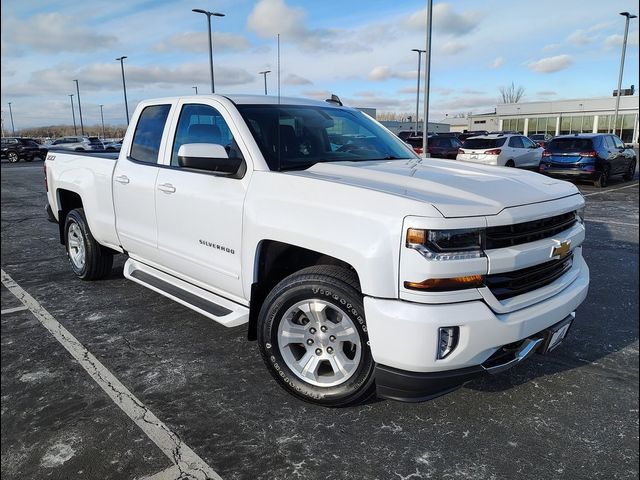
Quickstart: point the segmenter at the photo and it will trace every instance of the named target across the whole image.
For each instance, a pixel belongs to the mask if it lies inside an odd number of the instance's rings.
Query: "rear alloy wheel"
[[[594,183],[596,187],[601,188],[607,187],[608,183],[610,174],[610,170],[608,166],[605,166],[603,170],[600,174],[598,178]]]
[[[15,152],[9,152],[8,155],[8,159],[10,163],[17,163],[19,160],[19,155]]]
[[[106,276],[111,272],[113,261],[113,251],[101,246],[93,237],[89,229],[83,209],[75,209],[68,213],[65,222],[65,236],[67,252],[71,268],[78,277],[84,280],[94,280],[102,278]]]
[[[282,280],[265,299],[258,320],[258,342],[263,359],[271,374],[286,391],[306,401],[332,407],[340,407],[362,402],[372,395],[375,389],[373,375],[374,363],[368,344],[368,338],[361,295],[357,289],[357,281],[350,270],[333,266],[317,266],[305,269]]]
[[[631,162],[626,172],[623,176],[624,181],[629,181],[633,180],[635,174],[636,166],[636,160],[634,157]]]

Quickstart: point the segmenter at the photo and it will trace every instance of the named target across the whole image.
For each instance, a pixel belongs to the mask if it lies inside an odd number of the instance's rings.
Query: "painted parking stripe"
[[[2,269],[1,274],[1,280],[7,289],[22,302],[54,337],[77,361],[123,412],[127,414],[173,463],[179,475],[173,478],[200,480],[222,480],[220,476],[183,442],[179,435],[172,431],[162,422],[109,371],[67,330],[32,297],[23,289]]]
[[[181,479],[180,475],[181,473],[179,468],[175,465],[165,470],[159,472],[155,474],[148,476],[141,477],[137,480],[172,480]]]
[[[1,310],[0,313],[0,315],[3,315],[17,312],[27,310],[29,308],[23,305],[21,306],[15,307]]]
[[[612,192],[621,190],[634,187],[638,187],[639,183],[636,183],[622,187],[594,192],[582,195],[585,197]]]

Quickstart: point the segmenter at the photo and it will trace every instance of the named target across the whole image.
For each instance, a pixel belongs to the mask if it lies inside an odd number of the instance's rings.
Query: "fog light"
[[[456,327],[440,327],[439,332],[438,359],[443,359],[447,357],[458,345],[459,333],[459,327],[455,326]]]

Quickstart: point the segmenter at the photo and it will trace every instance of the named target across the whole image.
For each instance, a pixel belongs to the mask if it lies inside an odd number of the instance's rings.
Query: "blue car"
[[[612,175],[622,175],[625,181],[632,180],[635,173],[637,159],[634,150],[626,147],[618,136],[610,134],[573,134],[555,137],[551,140],[543,153],[539,171],[549,176],[568,179],[577,179],[593,181],[597,187],[605,187]]]

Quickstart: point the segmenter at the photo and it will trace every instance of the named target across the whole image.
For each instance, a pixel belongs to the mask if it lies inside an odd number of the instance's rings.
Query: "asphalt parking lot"
[[[591,290],[565,343],[548,357],[535,356],[523,365],[491,379],[476,381],[449,395],[419,405],[377,400],[348,409],[327,409],[299,402],[278,387],[264,368],[256,344],[245,340],[245,327],[228,329],[122,277],[123,256],[117,257],[112,275],[104,281],[82,282],[73,275],[57,236],[57,226],[46,221],[44,214],[45,197],[41,162],[12,164],[2,163],[2,282],[13,286],[11,291],[2,285],[1,358],[2,477],[6,479],[189,479],[189,472],[176,467],[185,451],[196,464],[190,471],[196,478],[203,464],[224,479],[560,479],[629,479],[638,477],[638,181],[627,182],[615,177],[605,190],[580,184],[587,201],[587,238],[583,251],[591,270]],[[74,358],[46,325],[74,340],[89,351]],[[16,296],[16,286],[34,298],[29,311]],[[144,418],[127,415],[118,402],[144,410]],[[103,381],[109,371],[121,384]],[[148,436],[149,428],[159,428],[159,436]]]

